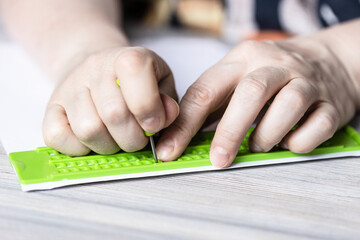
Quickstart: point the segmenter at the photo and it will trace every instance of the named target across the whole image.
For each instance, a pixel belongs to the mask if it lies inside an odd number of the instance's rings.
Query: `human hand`
[[[102,154],[109,154],[117,152],[121,149],[125,151],[135,151],[144,147],[149,140],[144,134],[144,130],[151,133],[155,133],[166,127],[175,120],[179,112],[173,76],[167,64],[155,53],[142,47],[124,47],[122,48],[112,48],[91,55],[71,72],[65,80],[57,86],[47,106],[43,123],[43,136],[47,145],[65,154],[75,156],[84,155],[92,151]],[[116,84],[116,79],[119,79],[120,87]]]
[[[157,148],[158,156],[161,160],[173,160],[181,154],[192,138],[201,127],[207,118],[223,109],[223,115],[217,127],[215,135],[210,148],[210,159],[215,167],[228,167],[233,161],[248,130],[264,106],[270,104],[263,117],[256,127],[249,140],[250,149],[255,152],[267,152],[275,145],[280,143],[282,147],[297,153],[304,153],[309,152],[323,142],[331,137],[337,129],[347,123],[353,116],[356,110],[356,91],[344,66],[326,45],[305,37],[275,42],[264,42],[246,41],[239,44],[220,61],[204,73],[200,77],[188,90],[180,103],[180,115],[172,125],[164,131]],[[297,129],[291,130],[296,124],[300,124]]]

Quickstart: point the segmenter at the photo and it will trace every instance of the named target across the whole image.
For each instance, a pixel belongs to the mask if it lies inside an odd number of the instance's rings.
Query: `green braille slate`
[[[60,181],[64,181],[80,179],[93,179],[96,181],[105,181],[94,179],[99,177],[126,175],[148,173],[153,172],[164,172],[165,175],[167,170],[188,169],[184,172],[191,172],[191,168],[205,167],[206,166],[211,167],[211,163],[209,159],[209,151],[214,132],[204,132],[195,136],[182,155],[176,161],[154,163],[153,155],[149,147],[137,152],[131,153],[120,152],[112,155],[101,155],[93,153],[86,156],[78,157],[71,157],[60,153],[53,149],[46,147],[39,147],[38,150],[9,153],[9,159],[17,174],[19,180],[22,186],[41,183],[52,183]],[[295,158],[306,156],[314,156],[326,154],[350,152],[360,151],[360,134],[348,125],[335,134],[332,138],[321,145],[310,153],[304,154],[296,154],[276,146],[269,153],[251,153],[248,148],[248,137],[253,129],[250,129],[238,152],[237,156],[232,165],[241,164],[250,166],[255,164],[250,164],[260,161],[264,162],[276,159]],[[163,175],[160,173],[152,175]],[[85,181],[79,181],[80,184]]]

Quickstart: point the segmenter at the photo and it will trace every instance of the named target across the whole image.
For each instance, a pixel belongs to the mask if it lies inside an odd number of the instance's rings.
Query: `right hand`
[[[129,152],[141,149],[147,144],[148,139],[144,134],[144,130],[151,133],[157,132],[170,125],[175,119],[179,113],[173,76],[168,66],[160,57],[150,50],[140,47],[110,48],[88,57],[70,73],[66,79],[57,86],[47,106],[43,123],[43,134],[45,142],[48,146],[68,155],[79,156],[88,154],[91,150],[100,154],[109,154],[116,153],[121,149]],[[121,88],[116,84],[116,79],[119,79]]]
[[[348,73],[343,62],[334,54],[334,50],[316,38],[311,36],[294,38],[276,42],[268,42],[246,41],[240,43],[235,47],[220,61],[200,76],[198,80],[188,89],[180,104],[181,112],[179,116],[173,124],[163,132],[157,147],[158,158],[167,161],[173,160],[180,156],[194,135],[201,127],[206,119],[221,110],[221,114],[216,116],[219,120],[210,149],[210,159],[214,166],[222,168],[228,167],[236,157],[241,144],[248,130],[262,109],[266,109],[265,113],[249,138],[249,147],[254,152],[266,152],[270,150],[277,144],[296,153],[308,153],[328,139],[340,128],[352,119],[359,105],[359,91],[355,82]],[[297,123],[297,128],[292,130]]]

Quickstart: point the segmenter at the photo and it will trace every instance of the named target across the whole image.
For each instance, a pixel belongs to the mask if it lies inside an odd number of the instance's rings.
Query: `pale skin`
[[[47,1],[43,0],[27,1],[0,0],[4,22],[11,36],[25,47],[57,84],[46,110],[43,125],[43,133],[46,144],[66,154],[76,156],[85,155],[92,150],[102,154],[111,154],[120,150],[135,151],[144,147],[149,142],[143,131],[156,132],[163,130],[156,150],[161,160],[168,161],[176,159],[208,118],[220,120],[210,149],[210,158],[214,166],[224,168],[231,164],[248,129],[264,106],[268,106],[250,139],[250,149],[255,152],[269,151],[276,144],[297,153],[309,152],[333,135],[335,131],[346,124],[360,107],[360,20],[356,20],[323,30],[310,36],[298,37],[276,42],[263,42],[245,41],[238,44],[221,60],[201,75],[189,89],[178,105],[172,72],[165,62],[155,53],[145,48],[130,46],[119,25],[120,7],[116,1],[86,0],[69,1],[57,0]],[[290,131],[296,123],[302,123],[296,130]],[[121,88],[115,83],[116,78],[120,83]]]

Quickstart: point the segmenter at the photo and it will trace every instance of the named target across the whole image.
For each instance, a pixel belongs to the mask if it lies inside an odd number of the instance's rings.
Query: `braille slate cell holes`
[[[39,151],[46,152],[50,160],[49,162],[56,170],[57,174],[67,174],[83,172],[95,172],[113,170],[117,169],[122,170],[145,166],[154,166],[154,160],[150,151],[130,153],[121,152],[113,155],[101,155],[91,154],[86,156],[74,158],[60,153],[52,149],[46,148],[40,148]],[[202,134],[194,138],[183,154],[176,162],[196,162],[209,159],[210,146],[214,133],[202,133]],[[249,153],[247,140],[250,134],[250,131],[247,135],[240,148],[238,154]],[[167,163],[159,163],[163,165]]]
[[[41,147],[36,150],[12,153],[9,154],[9,159],[16,172],[22,186],[29,190],[44,189],[42,183],[46,183],[46,187],[52,187],[75,184],[80,179],[85,182],[90,181],[101,181],[111,176],[119,177],[119,179],[133,177],[140,173],[148,176],[156,175],[179,169],[188,169],[191,171],[198,171],[198,167],[211,167],[211,163],[209,160],[209,152],[211,143],[214,133],[199,133],[191,142],[177,161],[167,162],[160,162],[155,164],[152,153],[148,148],[137,152],[131,153],[121,152],[111,155],[99,155],[95,153],[91,153],[87,156],[73,157],[67,156],[47,147]],[[252,130],[249,131],[238,152],[238,156],[234,159],[235,166],[260,161],[279,159],[283,158],[298,161],[299,158],[317,156],[321,158],[330,154],[336,153],[345,154],[360,154],[360,134],[353,128],[347,126],[335,133],[333,137],[309,154],[295,154],[283,149],[279,147],[274,147],[269,153],[251,153],[248,148],[248,138]]]

